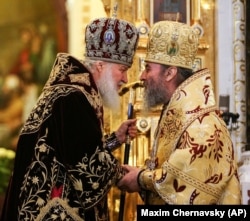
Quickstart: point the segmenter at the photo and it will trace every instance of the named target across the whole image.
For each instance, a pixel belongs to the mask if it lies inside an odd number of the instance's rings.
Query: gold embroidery
[[[66,216],[68,221],[70,217],[72,220],[73,221],[83,221],[85,220],[77,215],[75,210],[67,204],[66,200],[61,199],[56,197],[57,198],[54,198],[49,201],[48,202],[45,207],[43,207],[40,211],[40,213],[35,220],[36,221],[47,221],[43,219],[45,218],[45,217],[51,209],[55,210],[56,209],[60,210],[61,213],[60,214],[62,220],[66,219]],[[53,214],[50,215],[53,216]],[[47,216],[46,220],[48,218]],[[54,217],[56,216],[55,214]]]
[[[172,174],[177,177],[181,178],[183,180],[188,183],[195,188],[196,188],[202,191],[202,192],[206,192],[207,194],[212,195],[218,199],[219,199],[222,193],[222,190],[218,188],[210,186],[201,182],[197,179],[195,179],[187,174],[179,170],[172,165],[167,162],[164,162],[163,167],[167,172]]]

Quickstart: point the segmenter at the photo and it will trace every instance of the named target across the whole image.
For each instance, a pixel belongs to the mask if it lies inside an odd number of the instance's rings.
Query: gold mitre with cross
[[[145,61],[163,64],[165,65],[176,66],[191,69],[193,69],[193,63],[196,56],[199,44],[199,35],[198,31],[187,24],[173,21],[159,21],[154,24],[151,29],[149,33],[148,41],[147,46],[147,51]]]

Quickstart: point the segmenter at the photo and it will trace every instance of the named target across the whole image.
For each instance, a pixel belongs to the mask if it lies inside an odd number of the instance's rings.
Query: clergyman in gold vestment
[[[140,168],[124,165],[127,173],[118,184],[119,188],[131,192],[139,192],[146,203],[150,205],[156,204],[160,205],[165,204],[185,205],[200,204],[241,204],[241,198],[240,185],[237,172],[238,168],[230,135],[226,125],[221,117],[221,113],[216,105],[210,73],[208,69],[192,71],[198,47],[199,37],[194,29],[186,24],[169,21],[161,21],[154,24],[150,31],[145,62],[145,69],[142,73],[140,79],[144,82],[145,90],[145,108],[149,109],[158,105],[163,105],[162,111],[156,131],[150,159],[145,160],[145,168]]]

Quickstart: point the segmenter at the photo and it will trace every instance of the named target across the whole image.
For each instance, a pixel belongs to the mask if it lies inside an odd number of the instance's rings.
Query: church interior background
[[[0,40],[1,44],[0,57],[0,210],[15,154],[15,147],[19,129],[35,101],[47,77],[44,73],[49,74],[52,65],[57,52],[68,52],[77,57],[82,58],[84,50],[84,28],[89,21],[97,17],[112,16],[113,8],[116,3],[118,4],[117,17],[125,19],[135,24],[140,32],[140,39],[133,66],[129,71],[129,82],[121,94],[121,113],[110,113],[107,109],[105,119],[105,128],[106,132],[113,130],[127,117],[127,107],[130,91],[134,92],[134,114],[137,119],[138,136],[131,144],[129,164],[138,166],[142,166],[150,151],[153,133],[157,123],[160,109],[153,110],[146,117],[142,108],[142,96],[143,88],[136,86],[143,67],[143,61],[146,49],[147,33],[154,22],[161,20],[176,20],[190,24],[200,31],[200,44],[197,58],[195,62],[195,69],[206,67],[211,70],[217,101],[220,108],[229,113],[228,125],[234,144],[240,169],[240,175],[242,191],[242,204],[250,204],[250,85],[250,31],[250,15],[246,13],[250,8],[250,1],[242,0],[142,0],[25,0],[0,0]],[[126,194],[125,209],[125,221],[136,220],[136,205],[142,203],[139,194]],[[111,215],[111,221],[116,220],[119,212],[120,192],[115,186],[109,194],[109,200]],[[124,147],[115,151],[116,156],[123,162]],[[21,81],[18,77],[21,70],[24,74]],[[27,59],[28,55],[32,58],[31,61]]]

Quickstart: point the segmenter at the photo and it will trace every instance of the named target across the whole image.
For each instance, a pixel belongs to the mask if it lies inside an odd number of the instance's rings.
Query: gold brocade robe
[[[182,205],[189,204],[240,204],[241,200],[240,186],[237,173],[237,163],[234,154],[233,146],[228,129],[215,105],[215,100],[209,71],[205,69],[196,73],[180,85],[172,96],[168,105],[162,110],[162,114],[155,135],[155,143],[151,155],[151,159],[147,160],[147,169],[140,176],[140,183],[146,191],[145,201],[149,204],[178,204]]]

